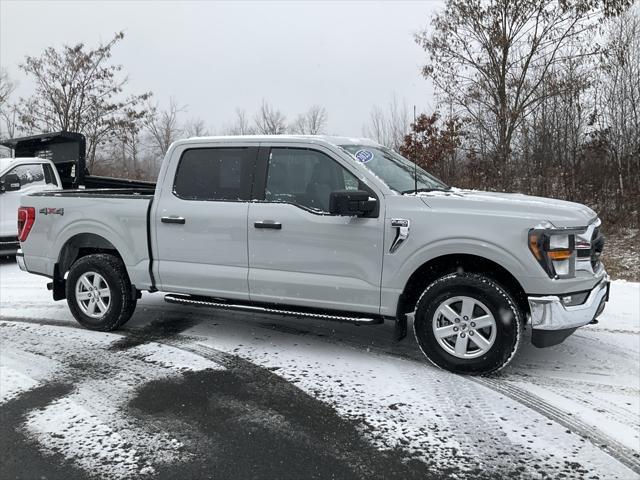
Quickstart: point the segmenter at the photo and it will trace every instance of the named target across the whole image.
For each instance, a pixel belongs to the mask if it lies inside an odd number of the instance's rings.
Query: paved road
[[[397,345],[391,340],[392,326],[363,327],[261,315],[250,315],[164,304],[160,295],[145,295],[126,330],[107,334],[78,329],[63,302],[53,302],[43,287],[47,280],[21,273],[12,263],[0,264],[0,478],[324,478],[584,478],[637,478],[640,471],[638,361],[640,357],[640,339],[633,320],[624,319],[627,306],[611,314],[617,328],[591,327],[559,347],[541,351],[527,346],[511,368],[498,378],[474,379],[444,373],[426,364],[411,339]]]

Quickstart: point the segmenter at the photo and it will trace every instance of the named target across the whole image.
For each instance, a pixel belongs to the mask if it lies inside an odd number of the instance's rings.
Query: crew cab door
[[[18,177],[20,184],[20,189],[0,193],[0,237],[17,237],[17,211],[20,204],[20,199],[22,195],[60,188],[59,182],[50,163],[32,163],[16,165],[3,174],[1,179],[3,182],[7,175],[14,174]]]
[[[380,306],[380,291],[383,251],[383,214],[376,212],[374,218],[336,216],[329,214],[329,198],[332,191],[365,188],[374,192],[358,180],[332,152],[319,146],[311,148],[274,147],[261,147],[254,189],[254,201],[249,206],[248,227],[249,249],[249,287],[251,300],[256,301],[377,314]]]
[[[156,240],[156,255],[159,289],[164,291],[248,300],[247,218],[251,186],[258,147],[205,146],[183,145],[177,147],[172,158],[179,158],[168,167],[155,210]]]

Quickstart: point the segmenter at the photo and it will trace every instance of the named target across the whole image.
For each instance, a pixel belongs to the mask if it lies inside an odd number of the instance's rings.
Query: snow
[[[31,411],[24,422],[24,429],[28,436],[34,439],[45,453],[64,452],[65,456],[84,469],[106,478],[124,479],[145,472],[153,472],[154,465],[184,461],[191,455],[182,451],[186,443],[199,441],[197,433],[184,442],[151,422],[147,423],[129,414],[126,406],[141,383],[176,376],[186,371],[219,370],[225,368],[217,363],[188,352],[153,342],[121,351],[117,348],[122,338],[121,334],[92,332],[79,329],[57,326],[3,322],[3,332],[11,331],[12,346],[3,345],[1,359],[9,358],[7,365],[16,364],[7,352],[19,348],[23,349],[23,364],[32,365],[49,364],[49,379],[61,384],[73,383],[74,387],[69,394],[56,400],[42,408]],[[9,377],[21,392],[43,383],[23,373],[19,379],[14,374]],[[15,393],[6,395],[3,388],[3,402],[15,397]],[[46,360],[57,357],[65,361]]]
[[[142,331],[160,317],[192,320],[192,324],[177,337],[157,338],[119,351],[123,334],[92,332],[78,328],[64,302],[53,302],[45,288],[46,279],[21,273],[14,264],[1,264],[0,273],[0,405],[51,381],[74,384],[72,391],[25,416],[24,429],[44,453],[63,452],[68,459],[91,474],[105,478],[151,477],[159,466],[187,461],[207,440],[185,425],[166,425],[132,415],[126,406],[140,384],[159,379],[176,378],[188,371],[225,368],[210,357],[193,353],[200,348],[241,357],[273,372],[331,406],[343,417],[363,420],[362,434],[381,450],[399,446],[433,464],[459,466],[462,477],[480,467],[498,474],[525,460],[523,477],[539,478],[542,471],[552,477],[583,478],[582,472],[566,468],[567,462],[576,463],[601,478],[635,479],[638,475],[598,442],[608,442],[611,448],[640,454],[640,283],[613,281],[610,301],[598,324],[581,328],[561,345],[538,350],[526,341],[516,359],[499,377],[482,379],[458,376],[436,369],[426,362],[411,338],[399,344],[391,342],[392,326],[358,327],[352,325],[168,305],[157,295],[144,295],[128,328],[132,332]],[[582,431],[566,425],[584,425]]]

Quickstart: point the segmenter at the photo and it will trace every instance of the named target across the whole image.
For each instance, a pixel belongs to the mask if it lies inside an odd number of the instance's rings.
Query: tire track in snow
[[[589,440],[592,444],[637,473],[639,461],[636,454],[600,432],[594,431],[592,427],[571,417],[566,413],[541,400],[532,401],[533,396],[527,392],[516,387],[506,385],[503,380],[477,378],[469,379],[483,385],[488,388],[513,400],[527,408],[531,409],[567,428],[571,431]],[[195,344],[188,345],[184,342],[192,342],[195,338],[176,335],[168,339],[154,338],[153,342],[169,345],[215,361],[223,364],[227,355],[221,352],[213,351],[208,347]],[[360,349],[380,350],[384,353],[389,354],[384,348],[360,345],[354,342],[348,342],[339,341]],[[141,329],[134,328],[122,333],[134,337],[139,334],[144,343],[144,335]],[[399,354],[393,356],[408,358],[413,361],[417,359],[405,354]],[[69,323],[65,327],[85,331]],[[40,322],[31,320],[23,323],[47,323],[46,320]],[[22,323],[23,319],[11,319],[3,319]],[[450,395],[451,391],[447,389],[441,394]],[[488,410],[491,414],[491,406],[485,405]]]
[[[467,380],[480,384],[499,394],[506,396],[517,403],[538,413],[544,417],[561,425],[573,433],[590,441],[593,445],[635,472],[640,474],[640,454],[632,450],[599,430],[594,426],[581,421],[570,414],[536,396],[533,401],[534,395],[513,385],[508,385],[506,380],[498,378],[484,377],[468,377]],[[350,339],[341,339],[337,342],[362,350],[373,351],[413,361],[422,358],[422,353],[417,356],[406,349],[406,342],[403,349],[398,352],[398,343],[387,345],[364,345]],[[435,396],[420,384],[416,385],[429,399]],[[604,348],[601,344],[589,337],[583,337],[588,341]],[[452,392],[447,389],[441,389],[446,399]],[[607,351],[613,353],[620,354],[620,352],[607,345]],[[493,418],[499,428],[500,426],[494,414]],[[301,334],[298,332],[284,332],[294,334]],[[491,414],[491,406],[486,411]],[[491,442],[495,442],[496,437],[494,435]],[[505,436],[502,441],[507,441]],[[439,401],[435,397],[433,401]],[[453,412],[454,415],[459,412]]]
[[[488,377],[472,377],[473,381],[507,397],[559,424],[576,434],[590,441],[593,445],[602,450],[636,473],[640,474],[640,454],[628,448],[600,431],[569,414],[550,404],[538,396],[506,382]]]

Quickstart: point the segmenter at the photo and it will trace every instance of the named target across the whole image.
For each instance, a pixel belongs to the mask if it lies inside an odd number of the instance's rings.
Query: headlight
[[[575,276],[575,235],[584,229],[556,229],[543,227],[530,230],[528,240],[529,248],[540,265],[551,278],[569,278]]]

